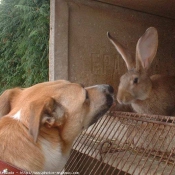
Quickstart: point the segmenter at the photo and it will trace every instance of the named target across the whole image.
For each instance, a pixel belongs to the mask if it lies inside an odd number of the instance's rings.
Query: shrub
[[[49,0],[1,0],[0,9],[0,83],[1,81],[0,91],[13,87],[18,86],[26,87],[44,81],[48,80],[48,70],[49,36],[49,19],[50,9]]]

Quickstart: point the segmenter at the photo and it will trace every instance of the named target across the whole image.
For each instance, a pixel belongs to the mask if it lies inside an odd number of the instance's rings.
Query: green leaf
[[[49,39],[49,28],[50,0],[26,0],[28,1],[20,0],[2,0],[0,7],[0,52],[0,75],[1,83],[0,92],[8,88],[11,88],[17,86],[27,87],[40,82],[48,80],[48,57],[49,47],[48,43]]]

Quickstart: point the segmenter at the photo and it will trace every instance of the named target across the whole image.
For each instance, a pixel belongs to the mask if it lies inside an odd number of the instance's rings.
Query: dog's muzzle
[[[114,101],[114,90],[112,86],[108,85],[106,86],[108,86],[106,92],[107,90],[106,95],[106,99],[107,103],[106,103],[109,108],[111,107]]]
[[[90,124],[91,125],[98,121],[98,119],[102,117],[109,109],[113,104],[114,102],[114,88],[112,86],[108,85],[99,85],[100,90],[104,93],[105,93],[106,98],[106,102],[104,104],[102,108],[95,116],[92,120]]]

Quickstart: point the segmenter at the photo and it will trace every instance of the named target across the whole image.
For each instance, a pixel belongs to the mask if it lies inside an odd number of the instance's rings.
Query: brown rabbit
[[[150,26],[143,35],[138,41],[136,47],[136,58],[133,58],[126,48],[124,47],[108,33],[108,37],[111,42],[115,47],[122,57],[126,64],[128,72],[121,76],[117,95],[117,99],[120,104],[130,104],[136,112],[141,113],[151,114],[170,115],[175,115],[175,76],[155,75],[149,76],[147,72],[156,54],[158,45],[158,34],[156,28]]]

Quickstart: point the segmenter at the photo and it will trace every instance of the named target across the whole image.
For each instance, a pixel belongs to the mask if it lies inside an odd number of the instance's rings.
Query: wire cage
[[[95,124],[81,134],[74,143],[70,158],[65,167],[64,171],[74,174],[77,172],[82,175],[175,175],[175,117],[152,115],[141,115],[134,113],[111,111]]]

